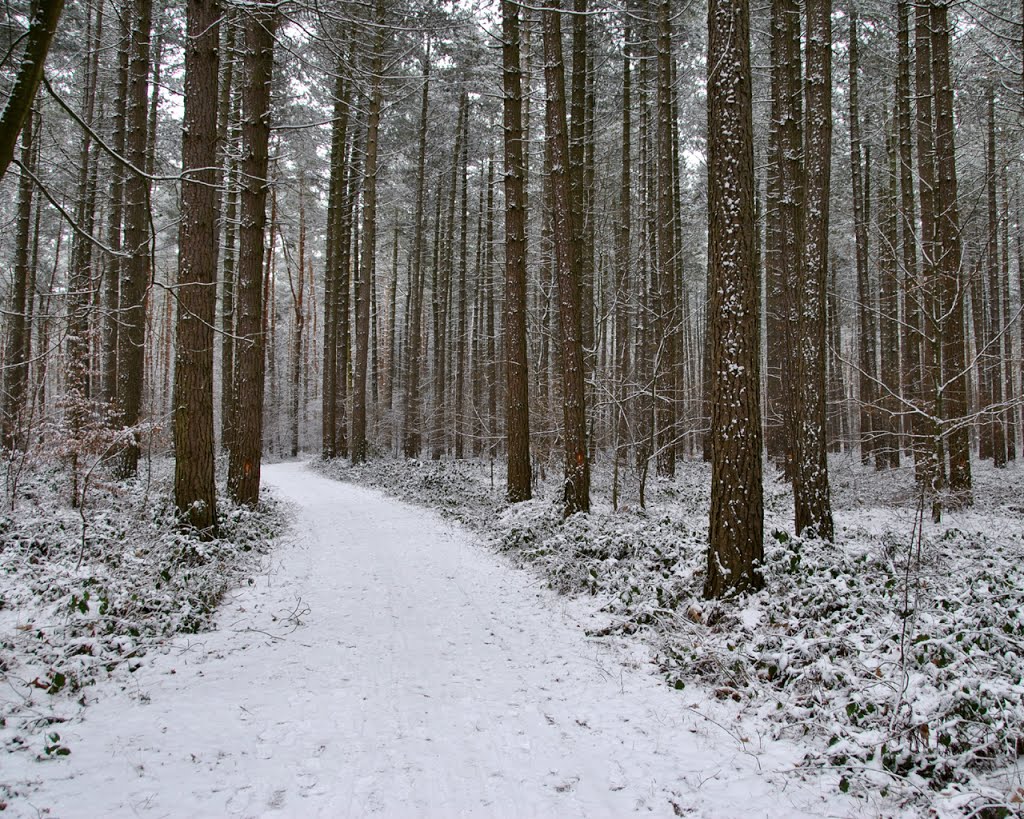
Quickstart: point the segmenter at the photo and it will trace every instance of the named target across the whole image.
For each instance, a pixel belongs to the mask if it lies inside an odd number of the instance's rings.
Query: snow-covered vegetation
[[[591,633],[642,635],[670,686],[680,689],[697,685],[758,722],[764,737],[800,739],[809,746],[805,765],[839,770],[839,788],[884,811],[1006,816],[1019,812],[1024,796],[1019,760],[1024,748],[1024,485],[1021,470],[978,469],[977,505],[969,512],[948,514],[940,526],[922,519],[911,473],[865,474],[848,460],[833,461],[837,530],[836,544],[794,538],[789,530],[790,498],[782,481],[770,482],[766,499],[768,532],[763,592],[713,603],[703,599],[709,471],[704,465],[688,463],[675,482],[656,482],[649,487],[647,508],[597,506],[592,514],[562,519],[556,483],[541,483],[541,498],[510,507],[502,501],[503,480],[492,478],[490,465],[471,462],[396,462],[383,460],[355,468],[335,462],[320,467],[332,476],[373,486],[436,509],[482,533],[496,548],[533,567],[559,592],[593,597]],[[595,471],[595,496],[610,497],[610,473]]]
[[[285,522],[284,509],[267,494],[258,510],[236,506],[221,497],[217,537],[205,541],[182,529],[171,498],[172,462],[161,458],[129,483],[105,482],[96,477],[79,509],[67,502],[67,470],[63,467],[26,469],[21,476],[16,502],[9,499],[0,519],[0,738],[5,753],[26,753],[43,759],[71,753],[61,740],[60,726],[90,703],[92,685],[109,678],[126,685],[151,651],[160,651],[172,635],[208,630],[225,591],[245,584]],[[11,795],[0,782],[0,808]]]

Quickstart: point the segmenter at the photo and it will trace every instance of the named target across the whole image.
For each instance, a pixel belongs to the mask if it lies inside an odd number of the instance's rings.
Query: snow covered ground
[[[367,489],[330,480],[292,462],[265,467],[266,481],[295,506],[293,530],[271,558],[268,572],[224,602],[215,632],[179,638],[132,675],[96,685],[80,718],[60,726],[61,743],[71,754],[40,761],[30,753],[5,754],[0,779],[25,795],[9,801],[6,813],[18,816],[394,816],[607,817],[628,815],[732,817],[861,816],[892,812],[839,794],[837,774],[796,768],[806,749],[786,741],[769,741],[728,701],[718,702],[699,686],[673,691],[630,641],[585,636],[576,602],[550,592],[532,575],[478,545],[468,533],[428,512]]]

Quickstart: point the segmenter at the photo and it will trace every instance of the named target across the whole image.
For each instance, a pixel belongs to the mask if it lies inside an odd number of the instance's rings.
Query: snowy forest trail
[[[800,749],[774,742],[761,750],[758,738],[687,708],[689,692],[672,692],[649,666],[628,667],[622,653],[588,637],[563,611],[559,598],[431,513],[369,490],[323,478],[297,462],[265,466],[265,480],[296,508],[293,529],[272,556],[269,572],[225,602],[216,632],[177,639],[169,653],[148,661],[121,691],[102,692],[78,722],[60,727],[71,756],[39,766],[31,805],[57,816],[169,816],[606,817],[630,815],[731,817],[856,815],[856,809],[812,774],[807,780],[791,773]]]

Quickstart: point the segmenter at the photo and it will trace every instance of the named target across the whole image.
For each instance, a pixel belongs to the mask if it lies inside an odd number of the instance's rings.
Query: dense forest
[[[1,610],[44,599],[72,617],[93,617],[104,570],[139,588],[102,599],[110,636],[139,638],[133,612],[169,631],[205,628],[235,570],[222,569],[281,529],[271,492],[261,495],[261,465],[306,456],[326,475],[379,485],[453,515],[544,572],[554,588],[596,595],[618,619],[606,632],[656,631],[659,663],[677,689],[696,674],[727,700],[781,691],[776,719],[830,741],[818,759],[835,768],[881,766],[917,806],[916,775],[937,787],[980,788],[973,775],[1018,760],[1024,744],[1020,470],[1024,425],[1024,4],[941,0],[721,0],[553,0],[475,4],[428,0],[310,3],[299,0],[10,0],[0,16],[0,305],[0,448],[4,477]],[[46,660],[49,676],[25,683],[55,694],[72,678],[41,630],[13,636]],[[160,564],[132,536],[159,519]],[[977,792],[1018,805],[1003,786]],[[149,493],[164,464],[167,494]]]
[[[762,450],[793,486],[795,531],[833,537],[827,453],[849,451],[879,471],[911,467],[933,518],[972,502],[972,457],[1002,466],[1016,458],[1021,424],[1021,301],[1024,249],[1019,173],[1024,99],[1024,38],[1019,10],[999,4],[774,1],[754,15],[742,0],[678,7],[671,3],[504,5],[485,9],[391,0],[328,5],[196,2],[154,9],[150,0],[40,1],[5,12],[4,257],[7,261],[2,434],[11,472],[33,458],[60,457],[69,470],[73,504],[83,473],[101,466],[122,479],[136,474],[142,452],[174,451],[177,506],[200,531],[216,525],[215,463],[223,451],[230,496],[247,504],[258,499],[261,456],[321,452],[324,458],[484,458],[506,462],[509,500],[523,500],[551,460],[564,458],[564,513],[589,511],[591,464],[611,464],[619,487],[635,486],[642,506],[648,475],[672,477],[680,463],[702,458],[714,464],[709,595],[751,583],[762,537]]]

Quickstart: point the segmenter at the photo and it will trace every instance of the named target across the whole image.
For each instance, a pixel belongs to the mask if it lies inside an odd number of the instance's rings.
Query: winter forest
[[[558,0],[464,3],[445,0],[9,0],[0,14],[0,470],[0,812],[55,815],[530,816],[1012,816],[1024,802],[1024,5],[1001,0]]]

